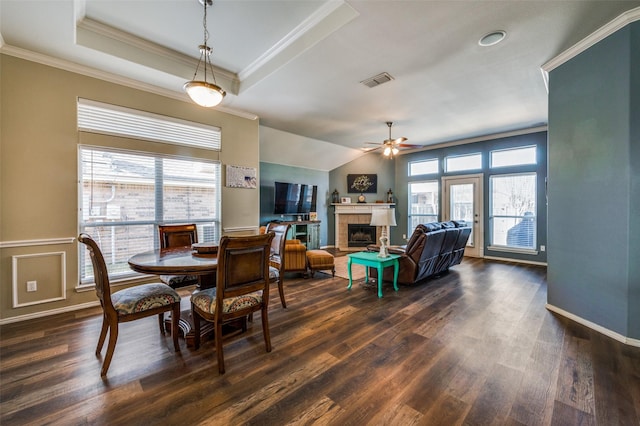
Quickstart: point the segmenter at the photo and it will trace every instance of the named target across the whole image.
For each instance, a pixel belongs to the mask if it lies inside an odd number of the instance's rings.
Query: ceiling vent
[[[385,72],[382,73],[359,82],[370,88],[376,87],[377,86],[388,82],[395,79],[391,76],[391,75]]]

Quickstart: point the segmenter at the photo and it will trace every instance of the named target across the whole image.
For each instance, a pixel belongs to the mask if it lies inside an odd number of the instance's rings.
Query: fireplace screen
[[[370,244],[375,244],[376,231],[376,227],[364,224],[348,224],[348,247],[365,247]]]

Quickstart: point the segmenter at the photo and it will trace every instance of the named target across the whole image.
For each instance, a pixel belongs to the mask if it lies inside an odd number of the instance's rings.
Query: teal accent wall
[[[538,178],[538,190],[537,207],[538,230],[536,241],[538,245],[546,245],[547,212],[546,205],[545,188],[547,148],[547,132],[536,132],[528,134],[499,138],[478,142],[447,147],[401,155],[392,160],[383,157],[379,152],[365,155],[330,172],[330,190],[337,189],[341,196],[351,196],[354,202],[358,194],[346,193],[346,180],[348,174],[361,173],[378,173],[378,192],[375,198],[379,200],[386,200],[387,189],[392,188],[395,202],[397,226],[391,228],[390,244],[398,245],[407,244],[402,237],[403,233],[408,235],[408,185],[409,181],[437,180],[441,182],[442,176],[474,173],[483,173],[484,177],[485,255],[546,263],[546,252],[539,251],[537,255],[488,250],[489,238],[488,209],[489,205],[488,184],[491,173],[502,174],[529,172],[536,171]],[[489,154],[490,150],[533,145],[537,146],[538,164],[534,165],[505,168],[495,171],[489,170]],[[442,172],[445,156],[466,154],[481,152],[483,156],[483,165],[481,169],[463,173],[447,174]],[[437,158],[440,165],[440,173],[426,176],[408,177],[409,162]],[[334,222],[333,211],[328,214],[329,230],[329,245],[334,243]],[[373,201],[373,194],[367,194],[368,201]]]
[[[630,228],[629,251],[630,264],[629,273],[629,312],[628,323],[629,331],[628,335],[640,339],[640,23],[634,23],[630,28],[631,43],[630,48],[631,55],[630,59],[631,81],[630,94],[631,98],[630,107],[630,165],[631,171],[630,194]]]
[[[398,231],[408,234],[408,183],[414,181],[437,180],[440,184],[440,205],[442,201],[442,176],[451,176],[482,173],[483,177],[484,195],[483,203],[484,209],[484,255],[501,258],[523,260],[534,262],[546,262],[548,253],[540,251],[536,254],[527,254],[503,251],[490,250],[489,189],[489,180],[491,175],[513,174],[531,172],[537,172],[537,228],[536,243],[538,247],[547,244],[547,210],[545,192],[545,179],[547,175],[546,159],[547,155],[547,132],[536,132],[527,134],[491,139],[477,142],[446,147],[399,156],[396,162],[396,175],[398,202],[398,210],[402,212],[398,217]],[[490,169],[489,164],[491,151],[526,146],[536,146],[537,152],[537,164]],[[482,165],[481,169],[466,172],[444,173],[444,161],[447,156],[453,156],[469,154],[482,153]],[[439,164],[440,172],[436,174],[408,177],[409,163],[428,159],[437,159]],[[443,220],[441,215],[438,219]]]
[[[638,61],[640,23],[634,23],[616,32],[550,72],[549,87],[548,280],[548,303],[572,314],[627,337],[640,339],[640,274],[638,268],[640,257],[639,158],[640,83]]]
[[[328,229],[327,211],[330,206],[331,196],[329,189],[329,172],[262,162],[260,164],[260,225],[266,225],[269,221],[276,220],[294,220],[292,216],[288,215],[277,215],[273,214],[274,208],[274,194],[275,190],[274,181],[283,182],[318,185],[317,206],[318,219],[322,222],[320,228],[320,246],[326,246],[328,239]]]
[[[339,197],[350,197],[355,204],[359,193],[355,192],[349,192],[347,185],[347,174],[377,174],[377,193],[365,194],[368,204],[380,200],[386,202],[388,189],[391,189],[395,196],[396,189],[394,173],[395,167],[394,160],[384,157],[379,150],[375,153],[367,154],[329,172],[329,203],[331,200],[331,193],[335,190],[339,191]],[[335,245],[335,215],[334,208],[329,204],[328,221],[329,225],[329,245]],[[402,244],[400,237],[402,232],[398,231],[399,227],[391,227],[390,237],[389,235],[390,244]],[[402,213],[396,210],[396,220],[399,219]],[[401,206],[396,206],[397,209]]]

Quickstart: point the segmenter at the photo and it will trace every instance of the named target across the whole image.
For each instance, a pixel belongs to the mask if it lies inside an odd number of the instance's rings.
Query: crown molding
[[[509,137],[518,136],[546,131],[548,130],[548,125],[543,125],[534,127],[498,133],[491,134],[475,137],[439,143],[431,145],[427,145],[423,148],[412,149],[408,150],[401,150],[396,156],[404,155],[448,147],[473,143]]]
[[[164,58],[168,58],[189,68],[194,70],[199,60],[190,56],[147,40],[141,38],[134,35],[94,20],[90,18],[85,17],[76,24],[77,30],[88,31],[100,36],[120,42],[137,50],[146,52]],[[212,64],[215,73],[221,75],[230,80],[238,80],[236,74],[230,71]],[[79,40],[75,40],[78,44],[82,44]]]
[[[299,55],[343,26],[358,16],[358,12],[343,0],[328,1],[254,61],[238,73],[241,90],[245,90],[258,82],[292,59]]]
[[[198,64],[198,59],[139,37],[86,17],[76,24],[76,35],[75,44],[117,57],[128,61],[167,73],[178,77],[187,78],[192,75]],[[240,82],[236,74],[222,68],[212,65],[214,73],[214,80],[216,74],[224,83],[230,93],[237,94]]]
[[[193,103],[186,93],[178,92],[153,85],[136,80],[100,70],[73,62],[12,46],[4,44],[0,48],[0,53],[63,70],[117,84],[170,98],[188,103]],[[259,119],[256,114],[224,107],[219,105],[215,110],[243,118],[253,120]]]
[[[548,94],[548,84],[549,72],[570,60],[591,47],[600,41],[628,25],[636,21],[640,20],[640,6],[623,13],[574,45],[557,56],[548,61],[541,66],[541,71]]]

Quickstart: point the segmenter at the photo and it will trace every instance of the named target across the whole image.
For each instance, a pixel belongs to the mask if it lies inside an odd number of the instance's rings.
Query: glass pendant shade
[[[209,37],[209,33],[207,29],[207,7],[212,5],[212,0],[199,0],[204,7],[203,27],[204,31],[204,43],[199,46],[200,56],[192,80],[186,82],[183,86],[184,90],[195,103],[203,107],[214,107],[221,103],[227,93],[219,86],[216,83],[210,58],[212,50],[207,43]],[[204,80],[197,80],[198,71],[202,62],[203,68]],[[209,72],[212,77],[213,83],[207,82],[207,75]]]
[[[197,104],[203,107],[215,107],[222,101],[226,93],[223,89],[216,85],[203,81],[189,81],[184,84],[184,89],[192,100]]]
[[[391,154],[391,148],[388,146],[384,148],[383,155],[388,156]]]

